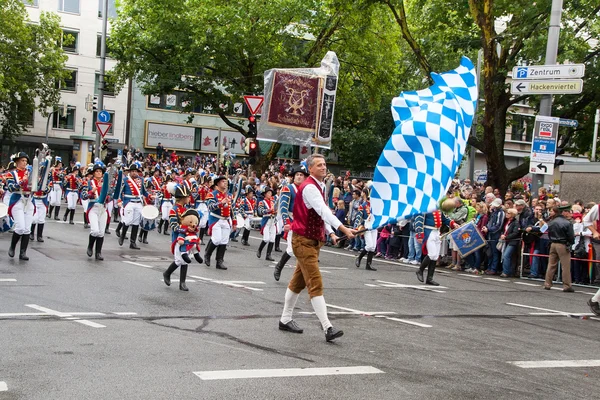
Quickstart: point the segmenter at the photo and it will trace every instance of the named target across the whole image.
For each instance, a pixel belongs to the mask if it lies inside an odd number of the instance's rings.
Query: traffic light
[[[252,164],[256,163],[257,149],[257,144],[256,140],[252,139],[246,139],[250,142],[247,144],[248,148],[248,157],[249,155],[248,164]]]
[[[101,150],[107,150],[108,148],[108,144],[109,144],[108,140],[104,139],[103,139],[101,143],[102,144],[101,146]]]
[[[96,111],[97,109],[98,111],[98,96],[96,95],[94,95],[92,103],[92,110]]]
[[[257,135],[257,131],[256,118],[254,115],[250,115],[248,118],[248,133],[250,137],[256,137]]]

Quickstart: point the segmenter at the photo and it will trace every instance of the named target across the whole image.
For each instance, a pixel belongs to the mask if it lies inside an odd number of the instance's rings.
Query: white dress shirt
[[[592,226],[593,224],[595,228],[596,221],[599,219],[599,215],[598,204],[595,204],[585,216],[582,221],[585,227]]]
[[[314,185],[308,185],[304,187],[302,194],[302,198],[305,204],[308,209],[314,209],[323,220],[325,223],[325,229],[328,235],[333,233],[334,229],[339,228],[342,224],[335,216],[325,202],[323,196],[325,189],[325,184],[317,179],[311,176],[319,185],[321,191]]]

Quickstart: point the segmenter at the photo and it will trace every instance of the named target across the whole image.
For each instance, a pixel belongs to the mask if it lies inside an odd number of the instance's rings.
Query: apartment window
[[[530,142],[532,141],[532,137],[535,118],[534,116],[528,116],[517,114],[510,114],[511,122],[511,140],[515,141]]]
[[[39,7],[39,1],[37,0],[22,0],[23,4],[27,6]]]
[[[189,101],[188,97],[188,93],[181,91],[175,91],[174,93],[166,95],[151,95],[147,96],[147,107],[153,109],[170,110],[181,111],[188,105]],[[211,113],[210,109],[199,106],[191,110],[196,113]]]
[[[97,57],[100,57],[101,55],[101,34],[98,34],[97,37]],[[106,57],[111,57],[111,54],[108,41],[108,37],[107,36],[106,49]]]
[[[77,90],[77,79],[78,71],[76,70],[70,70],[70,75],[64,80],[64,84],[58,83],[57,86],[60,90],[65,91],[76,92]]]
[[[63,116],[62,111],[55,112],[53,115],[53,128],[57,129],[61,129],[70,130],[74,131],[75,127],[75,123],[76,109],[75,107],[68,106],[66,115]]]
[[[79,0],[58,0],[58,11],[79,14],[80,12],[80,7]]]
[[[77,53],[78,45],[79,32],[63,30],[62,39],[61,43],[62,47],[65,52]]]
[[[116,6],[116,1],[114,0],[107,0],[108,2],[108,18],[115,18],[117,17]],[[103,5],[104,0],[99,0],[98,3],[98,17],[102,19]]]
[[[107,73],[105,76],[105,80],[104,84],[105,86],[104,91],[104,95],[107,96],[115,96],[115,88],[114,83],[111,83],[109,74]],[[95,77],[94,94],[100,94],[100,74],[96,72]]]
[[[113,136],[114,134],[115,117],[115,113],[116,112],[105,110],[109,112],[110,116],[110,123],[112,124],[107,133],[107,135]],[[96,128],[97,116],[98,112],[94,110],[93,114],[92,131],[92,132],[96,133]]]

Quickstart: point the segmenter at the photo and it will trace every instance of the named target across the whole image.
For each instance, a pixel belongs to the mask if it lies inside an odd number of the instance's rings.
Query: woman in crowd
[[[514,208],[508,208],[505,213],[506,217],[505,219],[503,232],[499,239],[503,242],[502,261],[502,272],[501,277],[512,277],[514,272],[513,263],[513,255],[518,251],[518,247],[520,243],[520,238],[521,234],[519,230],[518,220],[516,218],[519,212]]]

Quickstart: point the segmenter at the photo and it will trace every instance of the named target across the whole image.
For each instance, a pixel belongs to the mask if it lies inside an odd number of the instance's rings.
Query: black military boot
[[[144,230],[143,228],[141,229],[140,230],[138,240],[140,242],[142,242],[143,238],[143,234]]]
[[[207,228],[200,228],[199,233],[199,237],[201,245],[202,244],[204,244],[203,239],[206,229]]]
[[[51,218],[54,207],[55,206],[49,206],[46,216],[49,220]]]
[[[92,258],[94,245],[95,243],[97,238],[94,236],[93,237],[90,233],[89,238],[87,250],[87,256]]]
[[[131,233],[130,244],[129,248],[132,249],[138,249],[139,251],[140,247],[136,245],[136,240],[138,236],[139,225],[132,225],[132,229]]]
[[[278,252],[282,252],[282,250],[280,248],[280,243],[282,236],[283,235],[276,235],[275,240],[275,251]]]
[[[54,212],[55,210],[54,215],[54,220],[59,220],[59,216],[60,206],[56,206]],[[65,217],[64,221],[66,221],[66,214]]]
[[[32,224],[30,229],[30,233],[29,238],[30,236],[30,241],[33,241],[35,238],[35,233],[34,235],[36,224]]]
[[[223,270],[227,270],[227,267],[223,265],[224,260],[224,256],[226,249],[227,245],[219,245],[217,247],[216,264],[216,268],[219,269]]]
[[[169,226],[168,221],[165,221],[163,232],[164,235],[168,235],[169,234],[168,232],[168,228]]]
[[[170,278],[171,275],[177,268],[178,267],[175,262],[172,262],[168,268],[163,274],[163,279],[166,285],[169,286],[170,286],[171,283]]]
[[[44,228],[45,224],[38,224],[37,227],[37,241],[40,242],[44,242],[43,233]]]
[[[438,261],[430,260],[428,267],[428,271],[427,275],[426,284],[432,285],[435,286],[439,286],[439,283],[435,282],[433,279],[436,267],[436,262]]]
[[[362,259],[367,253],[367,251],[363,249],[356,259],[355,261],[355,265],[358,269],[360,266],[360,264]]]
[[[104,259],[101,253],[103,245],[104,239],[104,237],[98,237],[96,238],[95,251],[95,259],[100,261],[104,260]]]
[[[267,246],[267,252],[265,260],[270,261],[276,261],[272,258],[271,254],[275,243],[269,242]]]
[[[17,244],[21,238],[21,235],[18,234],[13,232],[13,235],[12,235],[10,247],[8,253],[9,257],[13,258],[15,254],[15,249]]]
[[[64,215],[63,220],[63,222],[66,222],[70,210],[67,208]]]
[[[189,290],[186,285],[185,283],[187,274],[188,266],[187,264],[182,264],[180,270],[180,280],[179,289],[183,291],[187,291]]]
[[[260,259],[262,254],[262,250],[263,250],[267,243],[263,240],[259,246],[259,247],[256,254],[258,259]]]
[[[206,247],[205,252],[204,261],[207,266],[210,267],[210,258],[212,254],[216,247],[210,239]]]
[[[241,240],[242,245],[247,246],[249,246],[249,242],[248,241],[250,233],[250,230],[244,228],[244,231],[242,235],[242,242]]]
[[[71,209],[73,210],[68,210],[70,211],[69,224],[73,225],[74,223],[74,217],[75,209]]]
[[[29,239],[29,235],[22,235],[21,237],[21,241],[19,259],[27,261],[29,258],[26,254],[26,252],[28,247]]]
[[[149,244],[149,243],[147,239],[148,235],[148,231],[146,230],[142,230],[143,239],[142,242],[144,244]]]
[[[181,253],[181,257],[185,262],[189,264],[190,262],[191,264],[191,258],[190,258],[188,253]]]
[[[291,257],[287,252],[282,255],[282,256],[280,260],[277,264],[275,268],[274,275],[275,281],[279,281],[282,270],[287,262]]]
[[[126,238],[127,231],[129,227],[127,225],[123,224],[122,223],[121,230],[120,231],[118,227],[117,230],[117,235],[119,238],[119,245],[122,246],[124,241]],[[121,224],[121,223],[119,224],[120,226]]]
[[[158,226],[157,230],[159,234],[162,233],[162,225],[163,227],[164,220],[161,219]]]
[[[84,229],[88,229],[90,227],[88,217],[86,212],[84,210],[83,214],[84,224]]]
[[[372,260],[375,254],[375,252],[371,251],[367,253],[367,255],[366,270],[375,271],[378,269],[372,267],[371,264],[372,264]]]
[[[416,273],[417,277],[420,282],[424,282],[423,272],[428,265],[430,260],[428,256],[425,256],[422,261],[420,265],[419,269]]]
[[[105,228],[105,235],[109,235],[111,234],[110,229],[108,223]]]

